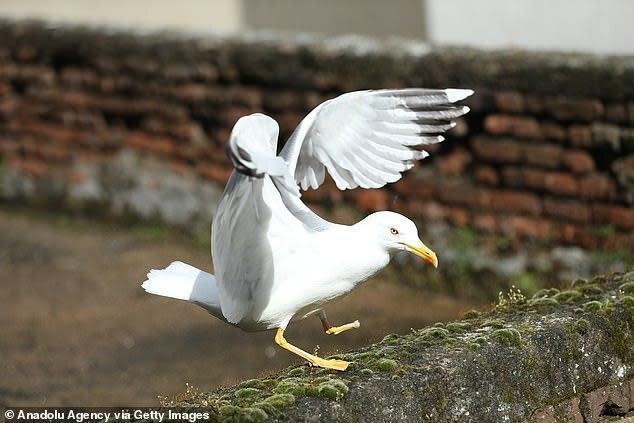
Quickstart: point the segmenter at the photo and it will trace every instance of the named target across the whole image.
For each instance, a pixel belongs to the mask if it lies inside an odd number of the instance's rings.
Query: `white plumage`
[[[323,308],[328,302],[346,294],[386,265],[394,252],[407,249],[432,264],[437,265],[436,255],[420,241],[415,224],[403,216],[390,212],[378,212],[351,226],[330,223],[315,214],[300,200],[300,189],[317,188],[323,183],[327,170],[339,189],[378,188],[395,181],[418,160],[427,156],[427,152],[415,148],[443,141],[441,133],[455,125],[451,120],[468,112],[469,108],[452,104],[471,95],[471,90],[448,89],[444,90],[405,89],[352,92],[322,103],[300,123],[280,153],[276,155],[279,127],[273,119],[259,113],[238,119],[229,139],[229,155],[235,168],[228,182],[212,226],[212,255],[216,277],[186,264],[175,262],[163,270],[151,270],[142,288],[151,293],[195,302],[227,322],[248,331],[278,328],[277,343],[317,365],[343,370],[348,364],[334,360],[324,360],[306,353],[287,343],[282,334],[289,322],[317,312],[329,334],[359,326],[357,322],[337,328],[328,324]]]

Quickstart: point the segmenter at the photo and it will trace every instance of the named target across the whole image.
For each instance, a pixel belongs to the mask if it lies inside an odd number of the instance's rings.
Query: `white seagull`
[[[286,143],[280,154],[276,154],[279,128],[275,119],[259,113],[239,118],[230,135],[228,152],[235,168],[228,181],[212,225],[211,248],[215,276],[179,261],[162,270],[151,270],[142,286],[149,293],[193,302],[221,320],[247,331],[276,329],[275,341],[279,346],[304,358],[312,365],[344,371],[350,363],[339,360],[327,360],[308,353],[289,343],[283,336],[288,324],[314,314],[319,317],[327,334],[334,335],[360,326],[358,321],[340,326],[330,326],[323,308],[330,302],[347,294],[389,263],[391,256],[398,251],[409,251],[435,267],[438,263],[435,253],[420,240],[414,223],[402,215],[387,211],[377,212],[350,226],[328,222],[311,211],[300,199],[300,189],[317,188],[322,184],[327,170],[339,189],[378,188],[401,179],[401,173],[413,167],[415,161],[429,156],[427,152],[415,148],[444,140],[439,134],[455,126],[452,120],[468,112],[468,107],[452,104],[471,95],[474,91],[463,89],[388,89],[351,92],[321,103],[305,117]]]

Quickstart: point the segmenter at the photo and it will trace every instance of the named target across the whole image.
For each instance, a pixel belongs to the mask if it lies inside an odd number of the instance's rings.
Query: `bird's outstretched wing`
[[[364,188],[378,188],[401,179],[401,173],[411,168],[414,162],[428,156],[427,151],[416,149],[425,145],[438,143],[444,139],[440,134],[456,125],[451,120],[468,113],[469,107],[452,104],[471,95],[474,91],[459,89],[387,89],[352,92],[327,101],[318,106],[303,120],[288,140],[280,155],[288,164],[295,181],[305,190],[309,187],[316,188],[323,184],[326,168],[339,189]]]

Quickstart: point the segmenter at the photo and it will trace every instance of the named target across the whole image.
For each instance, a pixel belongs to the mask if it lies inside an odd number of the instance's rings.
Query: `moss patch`
[[[619,286],[619,290],[624,293],[627,294],[634,294],[634,282],[627,282]]]
[[[398,362],[392,359],[385,358],[379,359],[376,364],[376,368],[383,371],[395,371],[399,366]]]
[[[516,329],[511,328],[507,329],[499,329],[494,331],[492,335],[495,340],[501,344],[506,346],[513,347],[517,347],[521,346],[521,333]]]

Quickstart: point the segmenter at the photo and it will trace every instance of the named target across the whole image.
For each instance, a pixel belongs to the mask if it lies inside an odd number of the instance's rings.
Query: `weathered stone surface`
[[[353,362],[348,371],[341,373],[302,366],[287,369],[272,377],[250,381],[212,393],[198,393],[179,400],[178,405],[211,407],[218,420],[239,421],[246,416],[259,415],[259,420],[312,421],[436,421],[440,422],[561,421],[595,422],[606,416],[620,416],[632,410],[631,382],[634,378],[634,297],[628,294],[634,285],[634,272],[575,282],[566,291],[546,290],[529,299],[512,292],[502,297],[493,311],[457,322],[416,330],[406,335],[389,335],[382,342],[357,351],[336,356]]]

